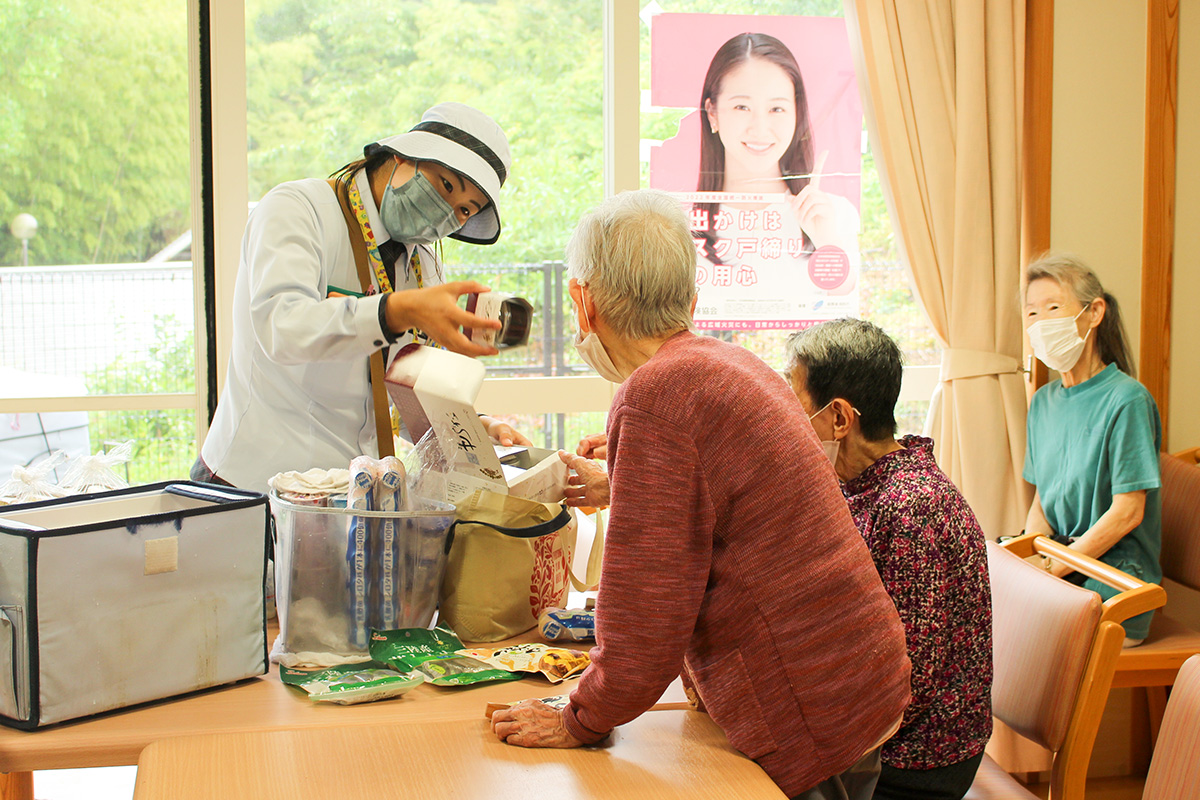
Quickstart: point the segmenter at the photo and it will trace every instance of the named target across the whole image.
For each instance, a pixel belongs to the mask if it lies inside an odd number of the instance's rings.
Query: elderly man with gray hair
[[[839,491],[835,475],[787,382],[744,348],[690,332],[695,296],[696,253],[686,217],[677,200],[656,191],[617,194],[583,218],[568,247],[570,291],[577,315],[579,353],[604,376],[620,384],[607,423],[607,473],[583,456],[560,454],[576,473],[571,503],[595,505],[611,502],[591,664],[562,711],[530,700],[493,716],[493,731],[509,744],[531,747],[571,747],[596,742],[650,708],[680,672],[733,745],[758,763],[789,797],[870,799],[879,770],[879,746],[896,729],[909,698],[909,666],[901,624]]]

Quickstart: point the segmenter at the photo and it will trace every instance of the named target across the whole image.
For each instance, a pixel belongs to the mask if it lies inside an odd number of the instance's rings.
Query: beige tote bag
[[[440,591],[439,623],[450,626],[462,640],[470,642],[493,642],[513,637],[534,627],[540,614],[548,608],[565,606],[571,585],[582,591],[594,589],[598,577],[603,537],[600,525],[589,557],[588,578],[592,583],[580,582],[571,572],[577,528],[575,516],[567,506],[543,503],[481,489],[458,504],[454,538]]]

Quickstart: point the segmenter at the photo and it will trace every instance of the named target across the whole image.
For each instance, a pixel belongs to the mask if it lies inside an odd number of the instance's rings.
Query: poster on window
[[[862,127],[862,112],[844,20],[835,18],[660,13],[651,18],[651,106],[689,109],[676,135],[650,148],[650,186],[676,195],[689,213],[698,254],[696,328],[713,330],[800,329],[823,320],[857,315],[860,254],[858,245]]]

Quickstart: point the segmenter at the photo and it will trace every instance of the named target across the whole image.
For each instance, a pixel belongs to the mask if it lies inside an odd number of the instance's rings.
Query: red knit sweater
[[[909,669],[903,628],[848,511],[835,476],[802,409],[785,382],[757,357],[734,345],[683,332],[667,341],[652,359],[633,373],[615,397],[608,424],[608,457],[612,501],[597,609],[597,647],[563,717],[573,736],[590,743],[650,708],[685,664],[708,711],[735,747],[757,761],[790,797],[853,765],[899,718],[909,698]]]

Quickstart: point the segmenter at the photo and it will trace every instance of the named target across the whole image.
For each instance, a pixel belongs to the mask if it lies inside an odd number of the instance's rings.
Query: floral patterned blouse
[[[956,764],[981,752],[991,734],[992,639],[990,590],[984,535],[963,496],[934,461],[931,439],[908,435],[899,441],[906,448],[883,456],[843,487],[852,515],[873,556],[877,568],[904,624],[912,669],[911,700],[898,733],[883,747],[882,762],[896,768],[923,770]]]

